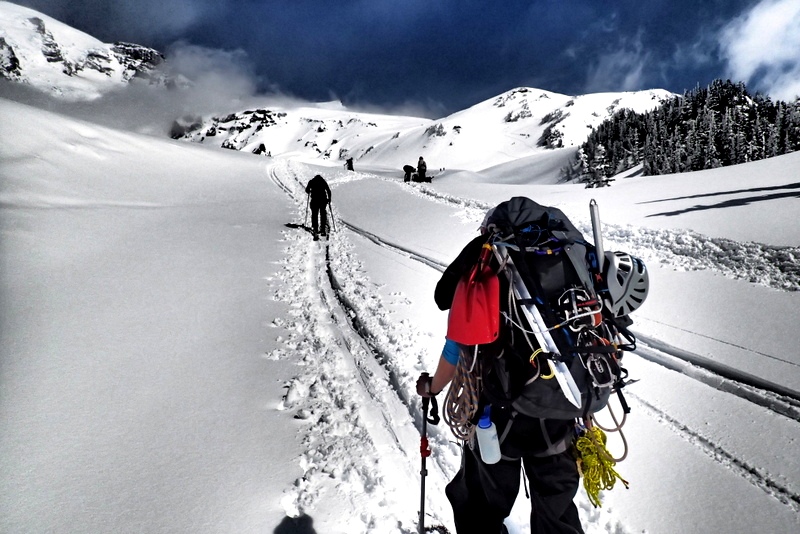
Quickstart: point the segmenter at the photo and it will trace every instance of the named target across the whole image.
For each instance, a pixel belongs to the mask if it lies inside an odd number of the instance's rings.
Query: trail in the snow
[[[714,388],[735,395],[800,423],[800,393],[715,361],[672,346],[667,343],[639,334],[640,342],[635,354],[661,366],[681,373]]]
[[[275,297],[292,305],[289,317],[278,324],[291,332],[273,357],[282,358],[290,354],[305,370],[287,384],[282,408],[294,411],[303,436],[301,443],[305,450],[299,461],[303,474],[287,492],[282,502],[288,516],[296,517],[304,513],[317,517],[317,506],[325,492],[337,492],[336,501],[346,498],[350,503],[349,509],[362,510],[359,517],[327,518],[338,531],[374,533],[395,532],[413,533],[413,503],[410,507],[395,504],[403,497],[386,488],[406,487],[412,479],[408,472],[406,484],[386,484],[380,462],[404,451],[391,423],[396,414],[386,415],[376,401],[389,386],[384,378],[369,368],[368,362],[371,357],[358,336],[348,331],[346,314],[336,309],[336,298],[328,288],[323,245],[307,239],[299,239],[287,231],[287,254],[282,275],[287,289]],[[408,517],[393,517],[394,510],[409,509]],[[383,424],[374,424],[386,416]]]
[[[629,393],[625,394],[636,400],[650,417],[659,421],[681,436],[684,440],[693,444],[718,463],[733,471],[752,484],[791,508],[794,513],[800,513],[800,494],[787,487],[760,467],[749,463],[703,435],[646,400],[639,395]]]
[[[309,422],[303,442],[307,449],[300,463],[305,472],[283,501],[288,514],[294,516],[312,509],[320,494],[331,486],[349,500],[358,501],[356,509],[373,509],[373,513],[360,517],[364,525],[354,532],[415,532],[412,522],[419,504],[406,489],[418,485],[419,437],[416,428],[422,427],[419,398],[407,395],[416,376],[394,363],[396,359],[409,360],[403,353],[415,347],[408,326],[392,324],[386,319],[369,280],[350,250],[351,246],[340,232],[332,233],[331,241],[312,242],[303,234],[285,232],[288,244],[284,279],[289,290],[276,297],[291,303],[298,319],[283,326],[294,332],[280,352],[292,352],[314,367],[288,384],[283,407],[296,410],[296,418]],[[269,170],[270,179],[297,203],[302,184],[297,170],[287,167]],[[441,523],[441,507],[431,502],[427,510],[430,523]],[[342,473],[340,467],[356,456],[361,459],[356,473]],[[394,517],[393,510],[408,510],[408,517]],[[354,428],[351,436],[341,431],[350,424]],[[389,473],[380,466],[393,466]],[[442,471],[451,471],[444,463]],[[345,481],[337,480],[344,474]]]

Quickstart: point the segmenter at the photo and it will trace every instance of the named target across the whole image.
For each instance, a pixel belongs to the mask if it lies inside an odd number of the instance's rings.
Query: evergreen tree
[[[768,97],[750,94],[742,82],[715,80],[706,88],[698,87],[666,101],[652,111],[642,114],[625,109],[619,110],[609,119],[593,130],[579,152],[581,160],[572,165],[574,174],[578,174],[580,180],[595,184],[599,182],[607,183],[611,176],[641,164],[645,175],[653,175],[713,168],[752,161],[800,150],[800,98],[792,103],[774,102]]]

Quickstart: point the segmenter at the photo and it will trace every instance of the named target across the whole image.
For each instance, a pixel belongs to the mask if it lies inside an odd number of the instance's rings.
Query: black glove
[[[418,394],[423,397],[434,397],[436,394],[431,391],[431,387],[432,379],[427,372],[421,374],[416,383],[416,389]]]

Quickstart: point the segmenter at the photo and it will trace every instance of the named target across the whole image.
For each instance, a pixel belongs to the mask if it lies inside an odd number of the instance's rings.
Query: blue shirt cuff
[[[459,345],[455,342],[447,338],[442,352],[442,357],[449,363],[453,365],[457,365],[459,359],[460,353]]]

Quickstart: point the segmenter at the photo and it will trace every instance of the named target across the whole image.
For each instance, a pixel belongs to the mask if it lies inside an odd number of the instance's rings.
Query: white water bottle
[[[490,419],[490,407],[487,405],[475,431],[479,447],[481,458],[485,464],[494,464],[501,460],[501,455],[499,441],[495,424]]]

